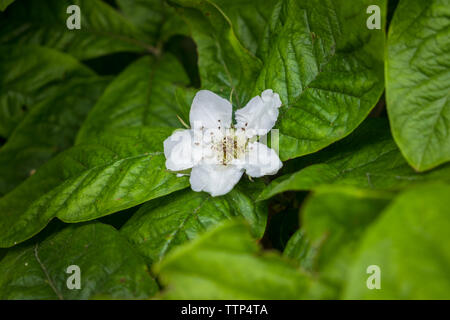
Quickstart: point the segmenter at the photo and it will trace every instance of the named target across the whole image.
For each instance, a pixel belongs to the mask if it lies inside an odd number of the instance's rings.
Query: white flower
[[[190,112],[190,119],[191,129],[177,130],[163,142],[167,169],[173,171],[182,171],[192,168],[190,175],[191,188],[196,192],[204,191],[209,193],[213,196],[223,195],[229,192],[240,179],[244,172],[251,177],[258,177],[275,174],[282,167],[282,163],[275,151],[257,140],[257,136],[265,135],[271,130],[277,119],[281,102],[278,94],[269,89],[262,92],[261,96],[257,96],[251,99],[246,106],[235,113],[236,124],[232,126],[232,105],[226,100],[207,90],[202,90],[197,93],[193,101]]]

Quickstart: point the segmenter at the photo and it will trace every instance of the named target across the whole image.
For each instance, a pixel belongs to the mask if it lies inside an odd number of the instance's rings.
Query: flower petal
[[[201,160],[202,154],[202,149],[194,146],[193,131],[191,130],[177,130],[169,137],[164,141],[164,152],[166,159],[166,169],[173,171],[179,171],[191,168],[195,165]]]
[[[202,128],[200,127],[209,128],[228,128],[231,126],[232,116],[232,105],[225,99],[208,90],[200,90],[195,96],[191,106],[190,115],[190,123],[192,128]]]
[[[248,175],[252,177],[259,177],[267,175],[271,175],[276,174],[281,167],[282,167],[282,163],[274,150],[259,142],[248,143],[246,157],[244,167]]]
[[[238,183],[244,171],[244,170],[236,166],[230,165],[225,166],[223,165],[212,165],[203,164],[194,167],[191,172],[190,181],[192,190],[197,192],[204,191],[209,193],[213,196],[218,196],[223,195],[232,190],[234,186]]]
[[[270,89],[268,89],[262,92],[261,96],[257,96],[251,99],[244,108],[237,110],[235,114],[237,124],[237,128],[245,129],[249,138],[256,135],[263,135],[270,131],[275,124],[279,113],[278,108],[282,105],[279,95]]]

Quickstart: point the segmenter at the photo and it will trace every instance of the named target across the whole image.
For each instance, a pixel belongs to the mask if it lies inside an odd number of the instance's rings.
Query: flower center
[[[237,130],[233,129],[219,130],[212,133],[214,134],[210,134],[211,138],[211,148],[215,162],[224,165],[228,165],[236,159],[240,159],[244,157],[248,140],[243,134],[236,134]]]

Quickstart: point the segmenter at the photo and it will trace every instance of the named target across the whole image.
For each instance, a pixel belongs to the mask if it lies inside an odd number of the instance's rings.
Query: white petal
[[[252,177],[259,177],[267,175],[271,175],[276,174],[281,167],[282,167],[282,163],[274,150],[259,142],[248,143],[244,167],[245,167],[247,174]]]
[[[191,168],[195,165],[201,160],[202,152],[200,148],[195,147],[193,137],[193,130],[177,130],[169,137],[164,141],[164,152],[166,159],[166,169],[173,171],[178,171],[187,169]]]
[[[191,106],[190,115],[190,123],[192,128],[200,128],[202,127],[207,128],[228,128],[231,126],[232,116],[232,106],[229,101],[226,100],[212,92],[207,90],[201,90],[195,96]]]
[[[232,190],[235,185],[239,182],[244,170],[238,167],[231,165],[223,166],[225,165],[212,165],[202,164],[194,167],[191,172],[190,181],[192,190],[197,192],[204,191],[209,193],[213,196],[218,196],[223,195]]]
[[[255,135],[263,135],[270,131],[275,124],[279,113],[278,108],[282,105],[279,95],[270,89],[268,89],[262,92],[261,96],[257,96],[251,99],[245,107],[236,111],[236,114],[237,128],[243,128],[247,131],[247,136],[251,137]]]

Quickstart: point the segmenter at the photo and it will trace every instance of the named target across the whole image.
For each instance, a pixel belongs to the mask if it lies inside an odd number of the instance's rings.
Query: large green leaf
[[[36,105],[26,116],[9,138],[6,144],[1,147],[0,152],[0,195],[7,193],[33,173],[44,163],[59,152],[73,145],[76,134],[87,114],[103,91],[110,79],[98,77],[74,79],[60,85],[57,92]]]
[[[165,169],[165,158],[163,152],[163,140],[171,134],[172,129],[129,128],[93,138],[87,143],[76,146],[61,153],[41,167],[36,173],[7,195],[0,199],[0,247],[8,247],[29,238],[41,230],[54,216],[66,222],[79,222],[93,219],[122,210],[189,186],[187,177],[178,177]]]
[[[141,52],[154,50],[150,46],[151,41],[122,15],[103,1],[97,0],[20,0],[6,11],[0,21],[0,44],[36,44],[51,47],[68,53],[80,59],[87,59],[117,52]],[[65,12],[70,5],[79,5],[81,13],[81,29],[69,30],[65,24],[70,15]]]
[[[313,274],[333,289],[333,298],[338,297],[344,283],[347,272],[354,258],[354,253],[365,231],[389,202],[392,195],[386,193],[340,187],[342,188],[322,188],[312,194],[303,205],[301,211],[301,228],[290,240],[284,254],[297,260],[300,266]]]
[[[323,185],[347,185],[369,189],[380,189],[397,190],[415,183],[436,179],[450,181],[450,166],[448,165],[430,172],[421,174],[413,170],[404,159],[391,137],[389,133],[389,129],[386,122],[380,119],[370,119],[359,129],[347,138],[331,146],[322,152],[307,159],[302,162],[321,162],[306,167],[297,172],[284,175],[271,182],[261,194],[258,199],[263,200],[285,191],[292,190],[310,190]]]
[[[448,272],[450,264],[450,218],[449,214],[450,200],[450,186],[442,183],[419,185],[403,193],[386,209],[378,221],[367,232],[358,251],[357,258],[350,270],[350,274],[344,298],[360,299],[450,299],[450,278]],[[367,268],[372,265],[379,266],[381,273],[381,289],[368,289],[366,282],[370,274],[366,273]]]
[[[50,49],[36,46],[20,45],[22,46],[0,46],[0,136],[4,137],[8,136],[24,116],[27,110],[32,107],[38,102],[49,96],[59,88],[59,84],[63,83],[69,79],[77,77],[86,77],[94,75],[92,71],[73,58],[69,56]]]
[[[267,53],[254,90],[254,96],[268,87],[279,93],[285,106],[278,122],[280,133],[280,158],[284,160],[316,151],[346,136],[360,124],[377,102],[383,90],[383,76],[382,67],[384,39],[384,30],[369,30],[366,26],[366,10],[369,5],[378,4],[381,8],[381,20],[385,19],[385,1],[319,1],[285,1],[284,5],[278,13],[267,47]]]
[[[243,183],[224,196],[214,198],[206,193],[194,192],[190,190],[186,190],[158,199],[153,200],[142,206],[124,226],[121,231],[140,251],[145,256],[151,261],[158,261],[173,248],[183,243],[197,238],[200,234],[223,221],[235,217],[240,217],[246,220],[251,227],[254,236],[261,238],[265,229],[267,218],[267,209],[264,203],[255,203],[247,184]]]
[[[255,1],[245,0],[221,1],[175,0],[176,3],[185,7],[184,14],[198,48],[200,74],[203,87],[214,91],[227,98],[233,92],[235,104],[241,107],[253,96],[269,88],[279,93],[284,104],[277,126],[280,130],[280,158],[284,160],[316,151],[347,135],[361,123],[378,100],[383,90],[383,60],[384,30],[369,30],[366,26],[366,10],[369,5],[378,4],[381,8],[381,20],[385,19],[385,1],[368,0],[353,2],[343,0],[335,1],[306,1],[284,0],[259,2],[255,10]]]
[[[176,127],[181,125],[176,115],[178,115],[188,122],[189,109],[190,105],[185,104],[184,90],[189,81],[181,65],[174,56],[167,54],[158,59],[150,56],[144,57],[133,63],[118,76],[107,88],[104,93],[88,116],[77,137],[77,143],[88,141],[99,134],[108,130],[114,130],[125,127],[140,127],[144,126],[153,127]]]
[[[387,48],[386,71],[386,86],[387,108],[394,138],[408,162],[415,168],[420,171],[429,169],[450,160],[450,104],[449,100],[450,74],[450,8],[448,0],[433,0],[427,1],[415,0],[409,1],[401,0],[397,8],[390,27]]]
[[[213,229],[194,241],[177,248],[170,253],[159,263],[155,265],[155,270],[161,283],[167,286],[163,297],[173,299],[299,299],[304,297],[311,284],[310,279],[305,274],[275,253],[262,253],[246,228],[243,224],[232,221],[223,224]]]
[[[114,298],[126,298],[131,299],[146,298],[155,294],[158,289],[156,282],[149,274],[145,262],[123,237],[112,227],[98,223],[71,226],[49,237],[42,242],[24,247],[19,246],[10,250],[7,255],[0,263],[0,299],[87,299],[105,295]],[[73,264],[80,268],[81,289],[68,289],[66,282],[73,272],[67,273],[67,268]]]

